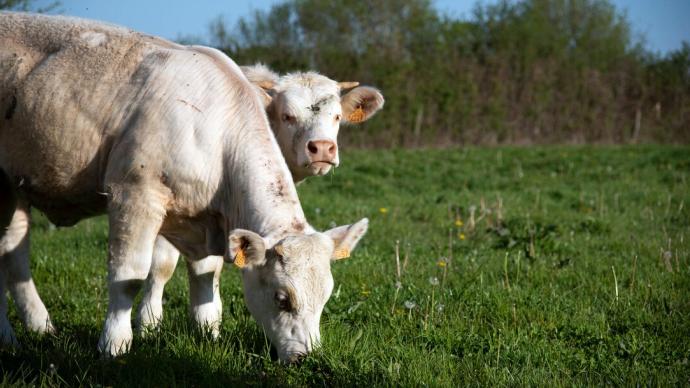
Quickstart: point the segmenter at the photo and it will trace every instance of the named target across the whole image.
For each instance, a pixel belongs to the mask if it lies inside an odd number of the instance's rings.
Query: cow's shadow
[[[222,386],[252,383],[263,385],[281,384],[265,373],[265,368],[282,368],[276,361],[275,354],[271,350],[263,333],[254,322],[241,320],[224,325],[219,339],[214,339],[207,333],[201,331],[190,321],[163,324],[159,330],[148,334],[145,338],[135,336],[131,351],[125,355],[111,360],[100,356],[96,349],[100,333],[100,326],[81,324],[63,325],[58,321],[59,332],[54,335],[36,335],[19,328],[16,333],[21,347],[0,350],[0,371],[5,383],[80,386],[84,385],[123,386]]]

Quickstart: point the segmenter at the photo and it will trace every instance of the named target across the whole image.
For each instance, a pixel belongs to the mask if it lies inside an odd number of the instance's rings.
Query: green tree
[[[662,58],[648,54],[632,36],[629,21],[607,0],[543,0],[501,1],[489,4],[478,3],[469,19],[460,19],[440,14],[429,0],[396,0],[368,3],[359,1],[295,0],[277,4],[267,11],[257,11],[231,29],[218,19],[212,25],[212,42],[241,63],[261,61],[279,71],[314,69],[338,80],[354,80],[380,87],[387,99],[384,113],[357,130],[343,132],[343,141],[365,146],[395,146],[476,143],[625,142],[641,137],[657,141],[688,141],[687,109],[687,48]]]
[[[0,0],[0,10],[21,11],[46,12],[54,10],[61,4],[57,1],[52,2],[42,7],[38,8],[33,7],[34,0]]]

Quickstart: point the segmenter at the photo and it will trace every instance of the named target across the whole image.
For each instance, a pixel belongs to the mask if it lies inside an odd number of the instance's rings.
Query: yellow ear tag
[[[360,105],[348,116],[348,121],[355,123],[361,122],[364,121],[365,113]]]
[[[246,263],[246,259],[244,251],[241,248],[237,253],[234,260],[234,264],[239,268],[243,268],[244,267]]]
[[[285,254],[284,249],[282,245],[276,245],[274,248],[275,252],[279,255],[281,256],[285,256]]]
[[[350,257],[350,252],[348,249],[344,248],[340,249],[336,249],[334,252],[333,257],[337,260],[344,259]]]

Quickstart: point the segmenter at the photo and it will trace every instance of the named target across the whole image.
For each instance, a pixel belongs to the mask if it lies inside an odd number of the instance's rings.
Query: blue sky
[[[231,26],[239,18],[247,15],[253,11],[267,9],[279,0],[232,0],[227,2],[208,0],[90,0],[60,0],[62,14],[102,20],[126,26],[137,30],[171,39],[183,36],[197,36],[201,38],[206,37],[209,21],[221,15]],[[613,0],[614,4],[620,9],[625,11],[632,22],[635,34],[644,36],[648,48],[663,53],[679,48],[683,40],[690,41],[690,0]],[[438,9],[461,17],[471,11],[476,0],[433,0]],[[36,5],[49,4],[51,0],[37,0]]]

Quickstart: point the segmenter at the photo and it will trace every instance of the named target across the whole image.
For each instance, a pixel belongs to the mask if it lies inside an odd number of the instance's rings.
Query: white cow
[[[384,99],[379,91],[370,87],[357,87],[357,82],[337,82],[315,72],[301,72],[280,76],[260,64],[240,68],[253,84],[259,87],[272,127],[296,184],[308,176],[326,174],[331,167],[339,165],[337,138],[341,122],[358,124],[367,120],[383,107]],[[145,286],[144,296],[138,308],[137,321],[144,334],[160,324],[163,314],[162,301],[164,286],[172,276],[179,257],[179,251],[163,238],[159,237],[156,242],[151,270]],[[222,310],[222,305],[219,289],[219,276],[198,285],[190,285],[190,315],[200,326],[208,328],[214,336],[218,336]],[[187,261],[189,272],[209,272],[222,266],[222,259],[212,257],[203,260]],[[355,88],[342,96],[342,90]],[[190,282],[197,282],[196,278],[189,276]],[[342,112],[349,112],[344,117]],[[202,270],[196,267],[207,268]]]
[[[120,28],[78,19],[0,12],[0,221],[0,326],[0,335],[5,342],[16,341],[7,317],[6,288],[20,307],[19,316],[27,327],[39,332],[51,331],[50,319],[31,279],[28,262],[29,211],[32,206],[42,210],[55,225],[69,225],[94,214],[107,213],[109,221],[108,278],[109,304],[98,348],[103,354],[113,356],[127,352],[132,340],[130,317],[134,298],[149,273],[156,235],[160,234],[193,261],[219,254],[241,266],[245,298],[251,313],[264,328],[283,361],[309,352],[319,340],[319,318],[333,287],[330,261],[348,255],[367,230],[367,219],[319,234],[306,223],[290,173],[267,121],[262,102],[239,68],[218,50],[202,47],[187,47]],[[194,279],[213,277],[221,268],[191,267]]]
[[[315,72],[298,72],[280,76],[261,64],[251,66],[243,66],[242,70],[250,81],[262,89],[270,123],[295,181],[299,182],[310,176],[327,174],[332,166],[337,167],[339,163],[337,137],[341,123],[350,124],[359,124],[369,119],[384,106],[384,98],[377,89],[366,86],[357,86],[358,82],[336,82]],[[341,91],[352,88],[352,90],[341,96]]]

